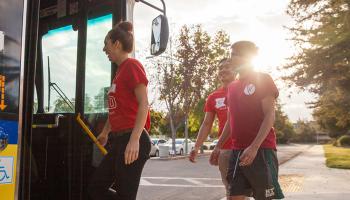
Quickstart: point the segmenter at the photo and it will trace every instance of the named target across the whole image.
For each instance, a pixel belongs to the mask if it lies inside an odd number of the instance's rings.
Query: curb
[[[186,159],[190,156],[187,155],[185,156],[176,156],[162,157],[164,158],[160,157],[151,157],[150,160],[164,161],[175,160]],[[206,152],[202,154],[198,154],[197,157],[199,157],[210,156],[211,152]]]
[[[314,146],[315,145],[309,145],[309,146],[305,148],[298,152],[296,152],[296,153],[289,156],[284,159],[278,160],[279,161],[279,165],[282,165],[291,160],[302,154],[306,151]]]

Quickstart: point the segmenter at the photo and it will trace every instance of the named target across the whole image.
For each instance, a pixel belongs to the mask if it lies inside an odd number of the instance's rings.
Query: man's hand
[[[241,155],[239,159],[240,159],[240,161],[239,165],[242,166],[248,166],[252,164],[257,154],[258,148],[252,147],[254,146],[250,146],[246,148]]]
[[[134,140],[130,138],[130,139],[126,147],[126,148],[124,155],[125,159],[125,164],[127,165],[131,164],[138,159],[139,151],[139,140]]]
[[[214,148],[213,152],[211,154],[209,161],[211,165],[218,165],[218,160],[220,153],[220,149],[216,148]]]
[[[197,162],[196,161],[196,158],[198,154],[198,148],[194,148],[190,153],[189,157],[189,161],[193,163]]]
[[[108,133],[102,132],[102,134],[101,132],[97,138],[98,142],[103,146],[105,146],[108,140]]]

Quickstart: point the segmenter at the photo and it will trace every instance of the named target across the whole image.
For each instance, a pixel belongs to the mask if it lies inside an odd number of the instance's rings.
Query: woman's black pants
[[[136,200],[137,193],[143,168],[147,160],[148,160],[151,146],[149,135],[145,131],[140,135],[139,148],[139,154],[138,159],[129,165],[125,165],[124,154],[125,150],[130,138],[131,133],[119,135],[110,132],[109,137],[111,147],[107,155],[103,159],[101,163],[91,178],[88,190],[90,197],[94,200]],[[116,189],[116,193],[109,192],[109,189],[114,182]]]

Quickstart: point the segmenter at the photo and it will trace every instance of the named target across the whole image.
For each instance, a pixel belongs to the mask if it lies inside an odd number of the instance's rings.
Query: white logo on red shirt
[[[107,109],[113,109],[117,108],[117,104],[115,98],[113,96],[109,96],[109,108]]]
[[[246,86],[244,90],[245,95],[249,96],[250,95],[254,94],[256,89],[255,85],[251,84],[250,84]]]
[[[221,98],[217,98],[215,99],[216,103],[215,108],[217,108],[218,109],[226,106],[224,102],[225,102],[225,97]]]

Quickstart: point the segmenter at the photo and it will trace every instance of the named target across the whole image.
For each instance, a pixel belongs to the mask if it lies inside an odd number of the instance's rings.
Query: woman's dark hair
[[[123,22],[120,22],[115,26],[108,32],[108,36],[111,40],[113,44],[114,43],[117,41],[118,41],[122,44],[123,50],[129,53],[132,52],[134,43],[134,37],[132,31],[133,31],[133,27],[132,23],[125,21],[121,21]]]

